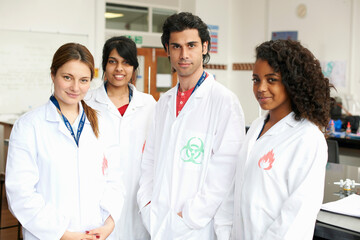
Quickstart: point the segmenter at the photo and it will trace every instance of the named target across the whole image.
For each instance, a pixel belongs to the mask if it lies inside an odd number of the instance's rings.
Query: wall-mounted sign
[[[218,51],[218,36],[219,26],[215,25],[208,25],[208,27],[210,30],[211,40],[211,44],[210,53],[217,53]]]
[[[280,31],[278,32],[272,32],[271,40],[275,40],[282,39],[284,40],[289,39],[297,41],[298,39],[298,32],[296,31]]]
[[[322,70],[322,71],[325,77],[329,78],[330,82],[336,87],[346,87],[346,62],[344,61],[322,61],[320,62]]]
[[[126,35],[126,37],[131,39],[137,44],[142,44],[143,42],[143,37],[141,36],[136,36]]]

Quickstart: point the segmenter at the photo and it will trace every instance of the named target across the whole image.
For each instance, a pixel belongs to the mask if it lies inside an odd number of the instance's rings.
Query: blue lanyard
[[[129,92],[129,105],[131,101],[133,96],[133,91],[130,87],[128,84]]]
[[[130,101],[132,100],[133,95],[133,91],[129,85],[128,84],[129,94],[129,103],[130,105]],[[107,94],[107,81],[106,83],[105,81],[104,86],[106,92]]]
[[[206,79],[207,75],[205,71],[204,70],[202,75],[195,86],[191,94],[192,95],[195,91],[204,81]],[[178,90],[179,92],[179,88],[178,86]]]
[[[195,86],[191,94],[192,95],[199,86],[203,83],[206,78],[207,75],[205,71],[204,70],[202,75]]]
[[[60,107],[60,106],[56,98],[53,95],[49,98],[56,107],[61,115],[66,126],[68,130],[69,130],[75,141],[77,146],[79,146],[79,142],[80,136],[82,132],[84,126],[85,120],[85,115],[84,111],[83,111],[78,127],[77,131],[77,135],[76,137],[73,131],[72,127],[70,123],[67,119],[62,113]]]

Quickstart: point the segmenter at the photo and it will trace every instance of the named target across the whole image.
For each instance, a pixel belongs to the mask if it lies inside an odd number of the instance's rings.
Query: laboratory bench
[[[322,239],[347,240],[360,239],[360,218],[344,215],[322,210],[320,210],[315,227],[314,235],[314,239]],[[325,181],[324,196],[323,203],[326,203],[339,200],[350,193],[344,191],[337,185],[333,183],[338,182],[342,179],[344,180],[348,178],[358,183],[360,182],[360,167],[357,167],[333,163],[327,163]],[[351,194],[360,194],[360,187],[356,186],[351,192]]]
[[[360,136],[353,133],[350,137],[342,136],[343,137],[331,136],[327,139],[334,140],[338,143],[339,149],[339,153],[340,163],[355,166],[360,167]]]
[[[353,138],[345,138],[333,137],[329,137],[329,139],[334,140],[336,140],[338,143],[339,147],[346,148],[360,149],[360,137],[355,139]]]

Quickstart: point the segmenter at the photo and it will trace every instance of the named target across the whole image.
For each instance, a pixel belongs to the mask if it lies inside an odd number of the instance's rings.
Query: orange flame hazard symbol
[[[270,151],[262,157],[260,159],[258,163],[258,166],[263,169],[266,170],[270,170],[272,167],[272,165],[275,159],[274,156],[273,150]]]

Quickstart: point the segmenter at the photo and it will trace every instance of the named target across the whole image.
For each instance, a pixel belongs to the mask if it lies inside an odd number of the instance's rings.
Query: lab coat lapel
[[[197,105],[202,102],[200,101],[209,94],[209,91],[214,81],[213,75],[209,74],[208,75],[202,84],[193,92],[182,110],[178,116],[179,119],[179,117],[183,117],[191,112],[192,110],[197,109]],[[176,96],[177,91],[176,90],[175,97],[175,109],[176,107],[176,100],[177,94]]]
[[[58,122],[58,130],[73,141],[75,145],[76,145],[75,141],[69,130],[67,128],[62,118],[62,117],[57,110],[57,109],[54,104],[50,101],[47,103],[46,110],[46,120],[52,122]],[[81,103],[79,103],[79,114],[82,114],[83,110]],[[85,125],[90,123],[86,116],[85,121]],[[81,140],[81,135],[80,138]]]
[[[109,99],[105,90],[104,84],[102,84],[102,86],[96,89],[95,92],[95,100],[100,103],[103,104],[108,104],[109,100]]]
[[[266,132],[263,136],[273,136],[278,135],[285,131],[289,131],[288,130],[289,127],[293,127],[299,123],[299,121],[295,120],[294,117],[294,113],[292,112],[279,121]]]
[[[136,112],[136,109],[139,108],[143,107],[145,105],[144,102],[143,98],[140,97],[140,92],[138,91],[137,90],[134,85],[130,84],[130,88],[131,88],[133,92],[133,96],[131,101],[126,111],[125,112],[124,117],[130,116],[131,115]]]
[[[101,104],[106,106],[110,113],[120,118],[121,116],[120,114],[113,103],[112,103],[107,94],[105,90],[105,88],[103,84],[102,87],[96,89],[95,101]]]
[[[177,85],[168,91],[168,92],[162,97],[167,98],[168,112],[169,116],[170,116],[172,121],[174,121],[176,118],[176,101],[178,88],[179,84],[177,84]]]
[[[57,122],[58,124],[58,130],[66,136],[70,138],[75,142],[72,137],[64,122],[63,121],[62,117],[57,110],[56,106],[50,101],[47,103],[46,110],[46,120],[52,122]]]
[[[247,149],[246,155],[247,154],[245,165],[245,167],[249,160],[249,156],[253,148],[256,143],[258,137],[263,126],[264,120],[265,120],[265,116],[262,116],[261,118],[256,121],[258,121],[263,124],[254,124],[254,126],[257,126],[256,129],[251,129],[250,127],[248,134],[250,138],[248,142]]]
[[[294,113],[292,112],[286,116],[269,129],[261,138],[257,140],[258,135],[259,135],[263,125],[266,115],[260,118],[259,121],[263,124],[254,124],[258,127],[255,130],[248,133],[251,134],[247,148],[247,159],[249,159],[249,154],[250,156],[251,151],[258,151],[258,150],[255,145],[256,145],[256,141],[262,141],[262,139],[266,139],[267,137],[272,136],[273,137],[271,141],[272,145],[275,147],[278,143],[277,137],[275,136],[280,135],[285,131],[286,132],[290,130],[288,129],[294,127],[300,122],[294,119]]]

